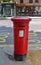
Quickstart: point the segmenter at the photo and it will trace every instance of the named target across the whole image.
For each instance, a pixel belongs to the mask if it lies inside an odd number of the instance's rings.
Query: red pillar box
[[[31,20],[31,18],[29,18],[26,16],[17,16],[11,19],[13,22],[14,26],[13,30],[14,28],[13,32],[14,30],[14,56],[15,60],[21,61],[24,60],[28,52],[28,33],[29,27],[29,23]]]

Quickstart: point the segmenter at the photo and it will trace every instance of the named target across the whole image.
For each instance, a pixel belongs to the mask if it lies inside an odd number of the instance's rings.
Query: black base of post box
[[[27,54],[22,55],[14,54],[14,59],[17,61],[22,61],[26,59],[26,56]]]

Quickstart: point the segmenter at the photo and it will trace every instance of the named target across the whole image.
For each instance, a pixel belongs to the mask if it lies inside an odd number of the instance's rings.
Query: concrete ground
[[[10,46],[9,48],[7,47],[3,48],[0,48],[0,53],[1,51],[0,56],[0,65],[30,65],[30,64],[29,60],[23,61],[21,62],[20,60],[19,62],[14,60],[12,57],[13,55],[13,50]]]

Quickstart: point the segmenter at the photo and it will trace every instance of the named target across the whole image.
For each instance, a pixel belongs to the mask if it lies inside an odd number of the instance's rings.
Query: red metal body
[[[17,54],[22,55],[27,54],[28,48],[28,34],[29,26],[29,22],[32,20],[26,16],[17,16],[11,19],[13,21],[14,27],[14,53]]]

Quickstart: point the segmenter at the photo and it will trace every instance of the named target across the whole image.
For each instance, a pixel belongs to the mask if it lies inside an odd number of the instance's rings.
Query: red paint
[[[11,19],[13,21],[14,27],[14,31],[13,29],[14,33],[14,52],[15,54],[19,54],[22,55],[27,53],[28,49],[28,34],[29,26],[29,22],[32,20],[26,16],[17,16]],[[19,37],[19,33],[20,29],[22,31],[24,31],[23,37]]]

